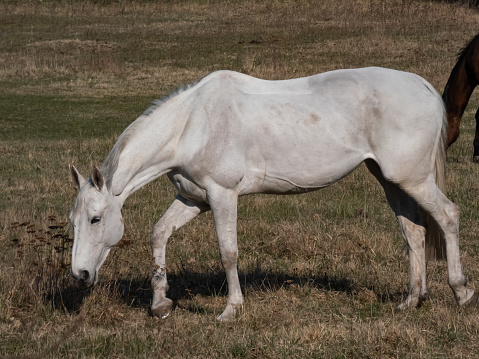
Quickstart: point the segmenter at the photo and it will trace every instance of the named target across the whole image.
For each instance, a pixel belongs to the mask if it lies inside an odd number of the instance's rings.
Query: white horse
[[[72,165],[72,177],[80,192],[69,216],[74,229],[71,268],[71,275],[87,287],[96,283],[99,270],[111,248],[119,242],[123,233],[122,205],[129,195],[165,173],[178,191],[177,197],[153,229],[151,240],[154,262],[152,279],[153,297],[151,309],[155,316],[166,318],[172,310],[172,301],[166,297],[167,285],[165,255],[166,242],[173,232],[203,212],[212,210],[217,233],[220,255],[228,281],[228,297],[226,307],[217,320],[232,320],[244,304],[237,272],[237,202],[239,196],[254,193],[290,194],[315,190],[331,185],[347,175],[364,162],[383,187],[388,201],[396,216],[409,249],[410,263],[410,292],[400,308],[416,307],[429,296],[426,281],[426,261],[432,254],[441,257],[445,246],[448,268],[448,282],[459,305],[476,304],[477,296],[472,289],[467,288],[460,261],[458,240],[459,226],[459,208],[443,195],[446,126],[443,102],[432,86],[418,75],[381,68],[365,68],[329,72],[309,77],[280,81],[268,81],[229,71],[217,71],[150,108],[123,132],[99,170],[95,167],[92,178],[85,180]]]

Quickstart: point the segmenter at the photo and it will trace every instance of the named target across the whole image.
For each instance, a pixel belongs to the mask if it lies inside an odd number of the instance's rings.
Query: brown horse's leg
[[[477,163],[478,161],[479,163],[479,107],[475,115],[476,124],[475,137],[473,143],[474,150],[473,157],[473,161]]]

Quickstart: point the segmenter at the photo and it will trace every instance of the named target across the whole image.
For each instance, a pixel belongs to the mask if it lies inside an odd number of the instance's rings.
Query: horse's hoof
[[[159,305],[158,307],[154,308],[150,308],[150,311],[151,315],[160,319],[166,319],[171,313],[173,309],[173,304],[172,300],[168,299],[165,299],[165,303]]]
[[[235,320],[238,315],[243,311],[243,306],[241,305],[239,306],[227,306],[223,313],[215,319],[219,322],[229,322]]]
[[[462,306],[467,307],[477,307],[478,303],[479,297],[477,293],[474,293],[472,297]]]

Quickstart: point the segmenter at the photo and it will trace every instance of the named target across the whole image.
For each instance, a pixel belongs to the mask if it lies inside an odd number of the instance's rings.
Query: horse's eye
[[[96,224],[100,222],[101,221],[101,217],[99,216],[94,216],[91,220],[91,224]]]

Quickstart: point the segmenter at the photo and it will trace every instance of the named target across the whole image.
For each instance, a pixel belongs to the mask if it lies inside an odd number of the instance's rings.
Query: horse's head
[[[83,178],[73,165],[71,169],[73,181],[80,190],[69,217],[74,230],[74,241],[72,250],[71,275],[83,285],[89,287],[97,282],[99,269],[105,260],[111,248],[119,242],[123,234],[124,226],[121,212],[122,202],[108,190],[102,175],[95,166],[91,180]]]

